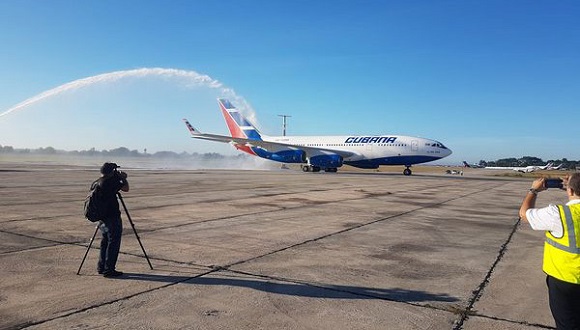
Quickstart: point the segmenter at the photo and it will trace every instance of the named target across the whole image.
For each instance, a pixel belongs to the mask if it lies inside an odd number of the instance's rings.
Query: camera
[[[122,171],[118,168],[116,168],[114,172],[114,175],[119,178],[124,179],[128,178],[127,177],[127,173],[126,173]]]
[[[563,180],[558,178],[556,179],[545,179],[544,183],[544,187],[547,188],[558,188],[562,189],[563,187]]]

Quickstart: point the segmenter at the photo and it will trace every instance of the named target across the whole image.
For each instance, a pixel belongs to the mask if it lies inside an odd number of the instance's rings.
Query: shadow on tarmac
[[[436,301],[441,302],[456,302],[460,300],[445,294],[434,294],[422,291],[409,290],[397,288],[387,289],[353,286],[281,282],[281,280],[255,280],[235,278],[213,277],[202,277],[180,276],[168,275],[168,276],[148,274],[124,273],[125,274],[117,279],[122,280],[135,280],[168,283],[173,283],[214,286],[232,286],[248,288],[270,293],[315,298],[342,299],[377,299],[409,303],[416,302]]]

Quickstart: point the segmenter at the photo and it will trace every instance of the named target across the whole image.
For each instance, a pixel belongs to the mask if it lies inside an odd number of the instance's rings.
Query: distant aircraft
[[[411,165],[433,161],[449,156],[453,152],[438,141],[423,138],[397,135],[310,136],[267,136],[261,133],[226,99],[218,99],[218,103],[230,132],[232,136],[227,136],[202,133],[191,125],[187,120],[183,119],[193,138],[229,143],[239,150],[263,158],[284,163],[300,163],[303,171],[319,172],[321,170],[328,172],[336,172],[338,168],[345,164],[364,169],[375,169],[382,165],[405,165],[403,175],[412,175]]]
[[[558,170],[562,169],[563,165],[563,163],[562,163],[557,166],[553,166],[553,165],[546,168],[548,170]]]
[[[536,166],[516,167],[484,167],[487,169],[511,170],[518,172],[525,173],[529,173],[533,172],[537,170],[545,170],[549,168],[554,164],[550,162],[550,163],[547,164],[543,166]]]
[[[463,165],[464,167],[475,168],[483,168],[484,166],[478,164],[472,163],[474,164],[470,164],[465,161],[463,161]]]

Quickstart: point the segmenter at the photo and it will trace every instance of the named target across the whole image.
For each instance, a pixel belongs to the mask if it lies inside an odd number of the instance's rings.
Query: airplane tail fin
[[[239,111],[239,110],[234,107],[229,100],[225,99],[217,99],[223,116],[225,120],[232,137],[237,138],[246,138],[252,140],[262,140],[261,134],[259,132]]]
[[[202,135],[202,133],[191,125],[188,121],[187,119],[183,118],[183,120],[185,123],[192,136],[197,136]]]
[[[466,167],[472,167],[465,161],[463,161],[463,166]]]

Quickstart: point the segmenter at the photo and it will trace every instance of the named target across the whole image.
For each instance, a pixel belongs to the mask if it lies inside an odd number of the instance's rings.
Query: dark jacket
[[[100,186],[101,190],[101,196],[104,203],[105,212],[104,215],[105,219],[118,218],[120,215],[119,202],[118,204],[117,194],[126,183],[126,180],[118,175],[114,174],[113,175],[107,176],[102,177],[97,181]]]

